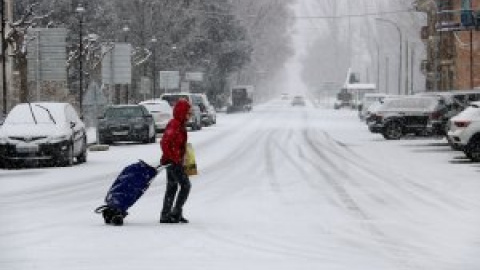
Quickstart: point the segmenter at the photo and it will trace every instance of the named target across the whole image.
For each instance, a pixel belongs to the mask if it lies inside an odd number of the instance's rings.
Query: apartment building
[[[425,12],[427,16],[427,24],[421,30],[421,37],[425,44],[427,53],[427,58],[422,62],[421,70],[426,76],[426,87],[427,91],[443,91],[455,89],[472,89],[480,86],[480,33],[478,32],[480,25],[476,25],[477,10],[480,10],[480,0],[417,0],[414,5],[418,11]]]

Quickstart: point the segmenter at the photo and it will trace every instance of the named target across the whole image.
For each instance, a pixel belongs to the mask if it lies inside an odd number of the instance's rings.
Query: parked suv
[[[369,125],[369,130],[374,133],[381,133],[385,139],[392,140],[399,139],[407,134],[424,135],[429,135],[434,133],[436,127],[431,125],[432,122],[442,118],[447,111],[444,98],[433,96],[424,97],[418,96],[409,96],[401,98],[386,101],[376,113],[371,117],[372,121]]]
[[[456,116],[452,117],[450,121],[450,127],[448,133],[448,137],[450,142],[458,149],[463,150],[467,157],[474,161],[480,161],[480,101],[476,101],[478,102],[473,102],[463,111]]]
[[[0,165],[7,166],[12,165],[16,162],[48,162],[52,165],[71,166],[76,158],[77,163],[82,163],[87,161],[87,137],[84,124],[81,120],[73,107],[67,103],[43,102],[45,103],[24,103],[16,105],[7,116],[4,122],[0,127],[0,161]]]
[[[191,93],[166,93],[161,96],[161,99],[167,101],[170,105],[173,108],[177,101],[181,98],[183,98],[187,100],[192,106],[192,115],[188,121],[187,124],[188,128],[189,127],[193,130],[200,130],[202,127],[202,118],[201,111],[198,105],[196,105],[194,101],[193,94]]]
[[[214,108],[209,102],[206,95],[205,94],[195,93],[196,94],[192,94],[194,104],[198,106],[200,108],[202,123],[204,126],[208,126],[212,125],[216,123],[216,112]]]
[[[145,143],[154,143],[156,140],[156,134],[153,117],[143,105],[116,105],[107,107],[102,117],[99,118],[98,129],[99,142],[103,144],[110,144],[116,141],[139,141]]]

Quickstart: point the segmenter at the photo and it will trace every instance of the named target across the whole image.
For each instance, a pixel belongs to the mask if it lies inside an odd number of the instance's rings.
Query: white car
[[[17,162],[42,161],[48,161],[52,165],[71,166],[75,158],[78,163],[82,163],[86,161],[87,157],[87,140],[85,126],[72,106],[67,103],[24,103],[16,105],[9,113],[4,122],[0,127],[0,163],[4,166],[12,165]]]
[[[158,99],[152,99],[154,100],[149,100],[138,103],[144,106],[149,112],[153,117],[154,122],[156,131],[161,132],[165,129],[168,123],[173,117],[173,110],[167,101]]]
[[[468,158],[469,158],[473,161],[480,161],[480,103],[478,100],[477,102],[473,102],[463,111],[450,119],[449,130],[447,134],[449,142],[455,145],[455,147],[464,151]]]

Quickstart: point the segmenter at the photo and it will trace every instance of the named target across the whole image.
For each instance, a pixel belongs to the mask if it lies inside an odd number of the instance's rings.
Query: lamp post
[[[6,117],[7,111],[7,94],[6,63],[6,49],[5,32],[5,2],[4,0],[0,0],[1,10],[1,35],[2,33],[1,40],[1,50],[2,72],[2,78],[3,100],[3,115],[5,115]]]
[[[394,26],[397,30],[399,35],[399,67],[398,86],[398,93],[400,96],[401,92],[401,88],[402,72],[402,45],[403,41],[402,34],[400,27],[394,22],[386,19],[380,18],[375,18],[376,21],[381,22],[387,23]]]
[[[79,105],[80,115],[83,115],[83,14],[85,11],[84,7],[80,4],[76,7],[76,11],[79,15],[79,73],[80,71],[79,78]]]
[[[377,89],[381,88],[380,87],[380,49],[378,41],[375,39],[374,39],[376,47],[377,53]]]
[[[127,25],[125,25],[122,29],[122,30],[124,33],[124,42],[127,43],[128,37],[128,33],[130,30],[129,26]],[[125,96],[126,104],[130,103],[129,102],[129,87],[128,82],[125,86],[125,92],[126,98]]]
[[[156,90],[156,47],[157,39],[154,37],[152,37],[151,41],[152,45],[153,61],[152,75],[153,79],[153,89],[152,98],[155,99],[157,95]]]

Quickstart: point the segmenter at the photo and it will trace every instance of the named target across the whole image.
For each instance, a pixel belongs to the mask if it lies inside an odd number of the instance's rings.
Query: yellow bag
[[[185,156],[184,161],[184,165],[185,171],[188,176],[191,176],[198,175],[197,167],[196,163],[194,150],[192,145],[190,144],[192,143],[187,143]]]

